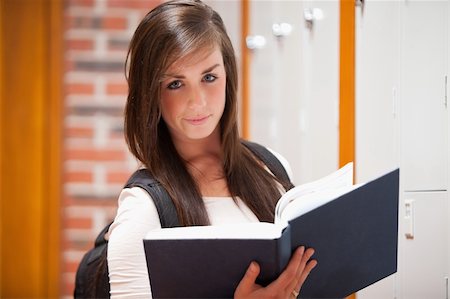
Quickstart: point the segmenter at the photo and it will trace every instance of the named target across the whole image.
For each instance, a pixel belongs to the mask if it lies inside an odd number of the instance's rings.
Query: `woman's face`
[[[226,95],[226,74],[223,62],[223,58],[220,50],[216,48],[212,51],[196,53],[180,59],[174,62],[168,69],[163,76],[161,86],[161,110],[163,119],[168,127],[174,142],[183,142],[203,139],[211,136],[213,132],[218,133],[218,126],[224,110]]]

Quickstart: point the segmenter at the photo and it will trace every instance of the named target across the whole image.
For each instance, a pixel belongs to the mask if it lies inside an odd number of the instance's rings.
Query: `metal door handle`
[[[293,29],[293,27],[291,24],[282,22],[283,23],[274,23],[272,26],[272,32],[274,36],[279,37],[284,37],[290,35]]]
[[[264,36],[260,35],[250,35],[246,37],[246,45],[248,49],[253,50],[263,49],[266,44],[266,39]]]
[[[321,9],[317,8],[305,8],[303,12],[304,19],[306,24],[306,27],[311,30],[313,27],[316,20],[320,20],[323,19],[323,12]]]

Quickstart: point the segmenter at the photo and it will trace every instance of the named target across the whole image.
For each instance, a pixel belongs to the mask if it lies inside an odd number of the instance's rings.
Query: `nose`
[[[189,96],[189,107],[190,109],[194,109],[205,106],[206,102],[206,99],[205,94],[201,88],[200,86],[191,86]]]

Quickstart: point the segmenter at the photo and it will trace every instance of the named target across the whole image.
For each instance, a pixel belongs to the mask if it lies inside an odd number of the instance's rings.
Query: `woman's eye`
[[[204,76],[204,81],[208,82],[212,82],[216,80],[217,78],[217,77],[211,74],[208,74]]]
[[[176,89],[180,88],[182,84],[181,81],[177,80],[172,82],[167,86],[170,89]]]

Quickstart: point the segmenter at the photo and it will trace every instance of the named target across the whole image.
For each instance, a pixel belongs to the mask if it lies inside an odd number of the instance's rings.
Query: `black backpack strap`
[[[126,184],[124,188],[128,188],[137,187],[143,188],[150,196],[154,202],[157,209],[161,224],[162,228],[166,228],[180,226],[177,212],[174,204],[171,198],[167,192],[158,181],[156,181],[148,171],[147,169],[141,169],[133,173]]]
[[[74,293],[74,298],[77,299],[106,298],[110,298],[110,288],[107,263],[107,240],[104,238],[112,223],[110,223],[104,227],[95,240],[95,246],[85,254],[80,262],[76,273]]]
[[[95,240],[95,246],[84,255],[77,270],[75,282],[74,299],[89,298],[110,298],[110,288],[107,261],[107,249],[108,241],[104,238],[112,223],[104,227]],[[143,188],[150,196],[154,202],[158,212],[162,228],[169,227],[180,226],[176,209],[168,193],[150,174],[147,170],[142,169],[135,172],[126,183],[125,188],[138,187]]]
[[[283,183],[283,185],[286,189],[286,191],[294,187],[294,186],[289,177],[283,165],[274,154],[265,147],[257,143],[245,140],[241,140],[242,144],[246,146],[251,152],[263,162],[274,175],[276,177]]]

